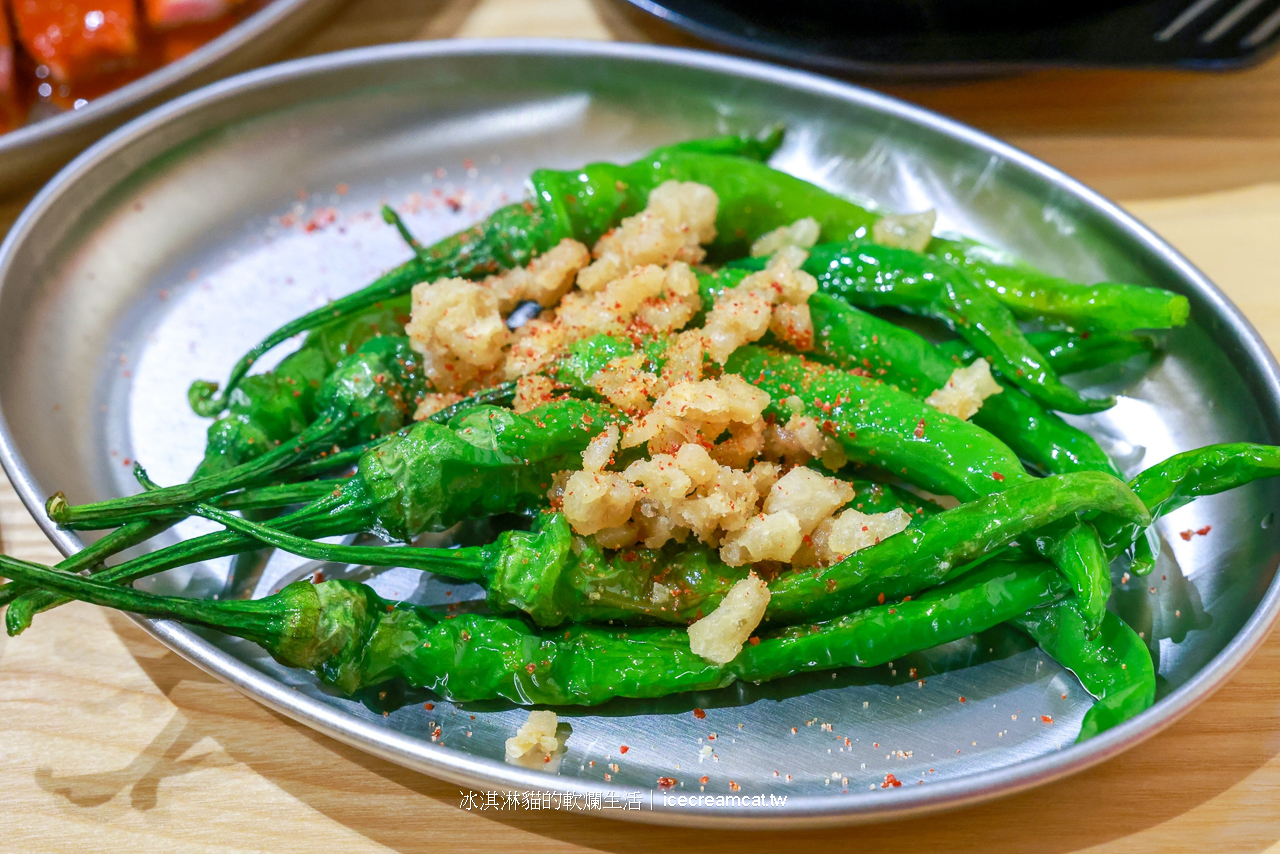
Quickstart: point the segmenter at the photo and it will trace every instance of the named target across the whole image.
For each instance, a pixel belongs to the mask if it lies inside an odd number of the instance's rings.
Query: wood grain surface
[[[459,809],[459,789],[355,751],[274,714],[185,663],[118,614],[74,604],[47,615],[19,639],[0,639],[0,851],[265,851],[419,852],[603,850],[620,852],[776,850],[1125,851],[1280,851],[1280,637],[1274,637],[1231,683],[1161,735],[1098,768],[1034,791],[966,811],[906,822],[851,829],[785,834],[712,832],[635,826],[564,813],[470,812]],[[1212,76],[1177,72],[1061,70],[956,83],[872,85],[991,131],[1119,199],[1204,269],[1241,306],[1273,348],[1280,347],[1280,300],[1274,246],[1280,227],[1280,61],[1239,73]],[[485,36],[557,36],[687,42],[608,0],[356,0],[294,50],[294,56],[398,40]],[[0,478],[0,550],[38,562],[56,560],[57,554]],[[0,233],[10,225],[27,199],[0,200]]]

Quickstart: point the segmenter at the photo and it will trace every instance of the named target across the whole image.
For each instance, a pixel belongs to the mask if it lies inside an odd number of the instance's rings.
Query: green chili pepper
[[[426,610],[387,603],[365,585],[342,581],[291,584],[268,598],[249,601],[210,601],[158,596],[0,556],[0,568],[10,577],[99,605],[211,627],[256,642],[285,666],[311,670],[344,694],[399,678],[459,702],[501,698],[524,704],[597,704],[616,697],[657,697],[685,691],[715,689],[738,679],[762,681],[805,671],[880,664],[914,651],[961,638],[1063,597],[1066,589],[1054,572],[1024,567],[980,571],[972,578],[908,603],[879,606],[824,624],[791,629],[747,647],[727,666],[714,665],[692,653],[685,630],[661,628],[613,630],[580,626],[540,633],[517,620],[460,613],[445,620]]]
[[[334,445],[345,445],[389,434],[400,427],[413,413],[416,398],[426,390],[419,370],[420,359],[404,337],[378,337],[365,342],[355,354],[342,360],[326,380],[317,394],[318,418],[292,439],[245,464],[181,484],[137,495],[71,507],[61,493],[54,494],[45,507],[50,518],[67,528],[75,529],[112,527],[146,514],[161,512],[259,480],[306,458],[303,454]]]
[[[322,384],[340,363],[367,341],[380,335],[403,335],[403,312],[382,305],[312,331],[299,349],[285,358],[271,371],[247,377],[229,394],[228,414],[209,426],[205,457],[192,475],[192,480],[229,469],[262,455],[272,448],[302,432],[317,417],[316,400]]]
[[[969,501],[1030,479],[1014,452],[979,427],[936,410],[913,397],[876,380],[833,369],[797,356],[786,355],[753,345],[737,349],[725,367],[771,394],[772,401],[767,414],[786,419],[784,400],[790,396],[799,396],[807,411],[854,462],[878,466],[925,490]],[[1037,550],[1058,565],[1074,586],[1086,610],[1100,621],[1111,590],[1109,567],[1096,533],[1086,526],[1064,522],[1035,540]]]
[[[1006,262],[990,249],[968,240],[949,240],[935,237],[926,248],[934,256],[964,269],[991,292],[1021,320],[1065,325],[1078,330],[1100,330],[1123,331],[1177,327],[1186,324],[1190,310],[1187,298],[1164,289],[1109,282],[1087,285],[1047,275],[1024,264]]]
[[[752,163],[751,157],[768,157],[782,141],[782,130],[775,128],[762,137],[730,136],[686,142],[657,149],[633,167],[597,163],[577,171],[538,170],[531,178],[531,200],[502,207],[480,223],[426,248],[402,230],[416,257],[385,274],[366,287],[301,316],[274,331],[242,357],[233,368],[219,396],[217,384],[203,380],[193,383],[187,395],[194,411],[209,418],[226,409],[232,393],[256,361],[266,353],[296,335],[404,295],[418,282],[454,276],[477,278],[525,264],[567,236],[591,243],[625,216],[642,210],[649,190],[665,179],[653,163],[671,158]],[[401,225],[393,214],[388,221]]]
[[[333,493],[275,522],[276,528],[312,538],[366,530],[402,542],[427,530],[443,530],[458,521],[544,505],[553,473],[580,465],[579,455],[595,435],[617,417],[612,409],[587,401],[565,400],[552,402],[523,415],[488,405],[467,410],[443,426],[426,419],[362,455],[356,475],[334,487]],[[179,543],[106,569],[101,576],[109,581],[129,581],[183,564],[255,548],[254,539],[224,531]],[[23,630],[36,612],[56,604],[48,596],[35,595],[13,602],[5,618],[11,632]]]
[[[1076,414],[1096,412],[1114,406],[1114,398],[1087,399],[1063,383],[1046,358],[1028,342],[1011,312],[968,276],[962,269],[946,262],[906,250],[860,241],[814,246],[802,268],[816,277],[821,291],[865,308],[890,307],[941,321],[966,340],[1009,380],[1046,407]],[[742,269],[763,268],[766,259],[744,259],[733,264]]]
[[[815,332],[813,357],[848,370],[860,370],[892,384],[923,399],[948,381],[956,365],[940,347],[936,347],[917,334],[824,294],[814,294],[809,302]],[[1085,470],[1103,471],[1120,476],[1113,463],[1092,437],[1072,426],[1025,395],[1005,384],[1004,392],[987,398],[971,420],[1013,449],[1020,458],[1051,474]]]
[[[588,538],[575,537],[561,514],[544,514],[532,532],[508,531],[490,545],[463,549],[379,548],[314,543],[206,506],[194,512],[290,552],[310,558],[340,562],[417,568],[487,585],[489,605],[499,612],[521,611],[541,626],[554,626],[571,621],[636,620],[685,623],[713,610],[731,586],[748,575],[749,567],[729,567],[720,562],[714,550],[700,546],[626,550],[611,556]],[[781,575],[770,584],[772,594],[765,620],[784,624],[835,616],[880,601],[912,596],[952,576],[965,565],[991,554],[1021,536],[1085,510],[1114,514],[1141,525],[1151,520],[1144,506],[1123,482],[1103,473],[1085,472],[1030,481],[926,518],[906,530],[826,568],[800,569]],[[655,583],[669,589],[665,597],[654,599]]]
[[[1132,488],[1152,511],[1153,515],[1162,516],[1186,505],[1198,497],[1215,494],[1264,478],[1280,475],[1280,447],[1248,443],[1228,443],[1208,446],[1175,455],[1143,471],[1131,481]],[[1119,553],[1137,540],[1140,532],[1132,526],[1109,521],[1100,524],[1099,531],[1110,552]]]
[[[1157,346],[1153,337],[1123,331],[1077,332],[1053,330],[1027,333],[1026,338],[1045,358],[1060,376],[1094,369],[1123,361],[1140,354],[1148,355],[1156,352]],[[938,349],[955,363],[969,364],[979,355],[976,349],[961,339],[937,344]]]
[[[1156,684],[1153,662],[1147,647],[1128,625],[1111,612],[1105,613],[1100,632],[1095,632],[1074,600],[1067,599],[1047,607],[1033,609],[1009,622],[1029,635],[1053,659],[1073,672],[1085,688],[1098,701],[1086,714],[1077,741],[1083,741],[1140,713],[1153,704]]]

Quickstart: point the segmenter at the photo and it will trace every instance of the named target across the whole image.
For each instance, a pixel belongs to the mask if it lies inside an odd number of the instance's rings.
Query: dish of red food
[[[190,53],[267,4],[271,0],[2,0],[0,7],[0,132],[7,132],[31,121],[85,106],[89,101]]]

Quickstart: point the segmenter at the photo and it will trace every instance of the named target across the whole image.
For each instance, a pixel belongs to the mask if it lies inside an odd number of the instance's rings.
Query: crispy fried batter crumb
[[[423,355],[424,372],[436,390],[444,392],[457,391],[501,364],[510,334],[499,312],[497,297],[490,291],[473,282],[455,278],[417,284],[413,289],[411,315],[406,331],[413,349]]]
[[[726,595],[718,607],[705,617],[692,624],[688,629],[691,651],[703,658],[718,664],[726,664],[734,659],[762,619],[770,598],[768,586],[752,571],[748,577],[737,582]]]
[[[623,436],[622,447],[628,448],[647,443],[651,454],[661,453],[686,442],[714,443],[733,424],[748,425],[760,420],[771,396],[734,374],[726,374],[715,380],[677,382],[660,396],[648,413],[628,427]]]
[[[518,267],[484,280],[481,284],[491,290],[498,299],[500,313],[507,314],[522,302],[533,300],[545,308],[555,305],[571,288],[579,271],[590,263],[590,253],[585,245],[570,238],[564,238],[555,247],[535,258],[525,267]]]
[[[886,215],[872,225],[872,241],[886,246],[908,249],[917,252],[923,252],[930,241],[936,220],[936,212],[931,209],[923,212],[912,214]]]
[[[803,543],[800,522],[789,510],[772,513],[761,513],[751,519],[743,528],[730,532],[724,539],[719,552],[721,560],[730,566],[737,566],[769,560],[788,562]]]
[[[426,393],[418,402],[413,418],[417,421],[423,420],[438,412],[463,400],[464,396],[457,393]]]
[[[516,735],[505,741],[505,758],[507,762],[519,764],[543,764],[560,749],[560,743],[556,735],[558,724],[557,714],[551,711],[537,710],[530,712],[526,722],[519,727]]]
[[[708,314],[704,328],[707,352],[716,363],[723,364],[737,348],[758,340],[768,331],[774,318],[774,306],[779,303],[795,306],[807,305],[807,299],[817,290],[817,283],[813,276],[798,268],[805,254],[783,253],[773,256],[765,269],[745,277],[738,286],[727,291]],[[796,326],[796,335],[804,337],[803,313],[789,308],[780,317],[778,324],[780,329],[789,323]],[[808,324],[810,347],[812,340],[812,320]]]
[[[818,525],[810,536],[809,553],[803,563],[810,565],[828,565],[839,562],[849,555],[877,544],[888,537],[907,529],[912,517],[899,507],[885,513],[877,514],[865,514],[855,509],[847,509],[838,516],[824,520]]]
[[[650,192],[645,210],[623,220],[618,227],[603,235],[593,248],[595,261],[578,273],[577,283],[582,292],[597,292],[635,266],[650,264],[665,265],[677,260],[692,263],[700,262],[705,254],[700,245],[714,240],[718,199],[711,187],[691,182],[666,181]]]
[[[629,481],[622,475],[604,470],[616,449],[619,436],[618,427],[612,426],[592,440],[582,455],[585,468],[570,475],[565,485],[563,495],[563,511],[573,530],[582,535],[588,535],[624,526],[630,518],[638,493]],[[610,542],[606,547],[618,548],[626,544],[624,532],[614,532],[613,536],[604,536]]]
[[[788,465],[801,465],[811,459],[823,457],[833,444],[822,432],[816,419],[794,413],[785,425],[771,424],[765,431],[765,453],[769,458],[783,462]]]
[[[854,499],[854,489],[850,484],[837,478],[824,476],[809,468],[797,467],[780,478],[771,488],[763,506],[764,513],[791,512],[798,521],[802,536],[810,534],[822,521],[830,517],[833,513]]]
[[[805,217],[788,225],[777,228],[760,236],[751,244],[750,253],[751,257],[764,257],[772,255],[785,247],[796,247],[807,250],[817,243],[820,233],[820,224],[812,217]]]
[[[587,382],[611,403],[627,413],[636,412],[647,407],[659,379],[656,375],[642,370],[646,360],[643,354],[638,353],[629,356],[619,357],[609,361],[602,370],[593,375]]]
[[[540,375],[529,375],[518,378],[516,385],[516,392],[512,406],[513,410],[518,413],[525,413],[552,400],[555,394],[555,384],[551,379]]]
[[[999,383],[992,377],[989,364],[984,358],[978,358],[970,366],[957,368],[952,373],[946,384],[929,395],[925,402],[939,411],[947,413],[964,420],[971,418],[981,407],[986,398],[1004,391]]]

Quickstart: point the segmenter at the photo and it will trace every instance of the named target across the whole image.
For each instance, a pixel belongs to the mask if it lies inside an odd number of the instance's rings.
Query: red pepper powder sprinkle
[[[1041,715],[1041,721],[1046,724],[1052,724],[1053,720],[1051,716],[1047,715]]]
[[[964,696],[960,696],[959,698],[959,702],[963,704],[967,702],[965,697]]]
[[[706,715],[705,711],[699,708],[693,709],[693,714],[695,718],[700,720],[705,719]]]
[[[883,605],[886,599],[885,595],[882,591],[878,596],[878,603]]]
[[[424,710],[430,711],[435,708],[434,703],[428,702],[424,704]]]
[[[760,639],[758,636],[754,636],[748,639],[751,646],[756,646],[760,643]]]
[[[740,790],[741,786],[734,781],[730,780],[729,784],[732,791],[736,792]]]
[[[677,785],[678,781],[674,778],[665,776],[658,778],[657,784],[660,789],[670,789]]]
[[[881,787],[882,789],[892,787],[899,787],[903,784],[891,773],[887,773]]]
[[[925,418],[920,418],[915,428],[914,433],[915,438],[919,439],[924,437],[925,427]]]
[[[992,478],[998,482],[1003,482],[1005,479],[1004,475],[998,472],[992,472]]]
[[[629,747],[626,745],[621,745],[620,748],[620,753],[625,754],[629,751]]]
[[[699,783],[703,785],[707,784],[709,780],[709,777],[704,775],[704,776],[699,779]]]

